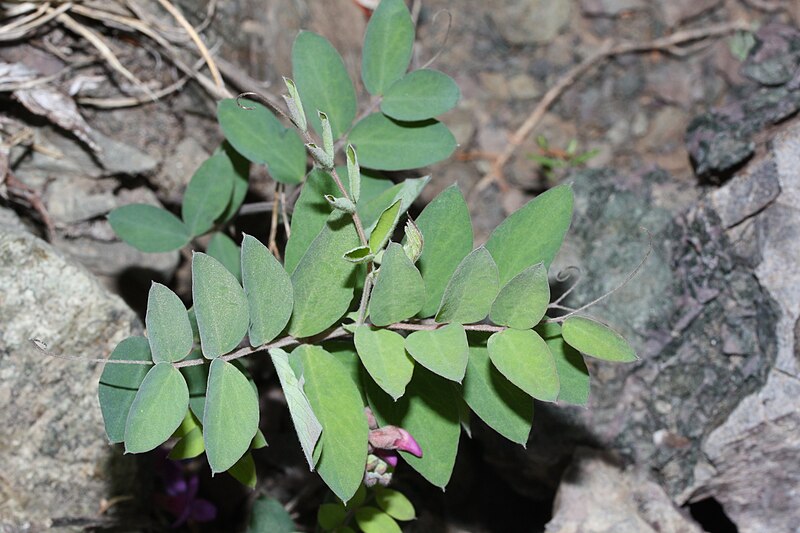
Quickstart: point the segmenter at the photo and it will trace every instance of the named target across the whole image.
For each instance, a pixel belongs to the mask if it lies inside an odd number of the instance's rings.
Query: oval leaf
[[[469,323],[478,322],[486,318],[498,293],[499,288],[498,279],[498,270],[491,255],[484,247],[480,247],[465,257],[456,269],[445,290],[435,320],[440,323],[448,322]]]
[[[152,356],[154,363],[167,362],[176,362],[182,360],[191,352],[193,345],[193,334],[187,311],[179,297],[167,287],[161,284],[153,282],[149,291],[145,321]]]
[[[205,254],[195,252],[192,259],[192,291],[195,311],[200,337],[203,355],[209,360],[229,352],[236,348],[247,332],[249,324],[248,306],[244,291],[234,276],[217,260]]]
[[[348,74],[341,56],[328,40],[318,34],[308,31],[300,31],[293,45],[292,54],[293,78],[304,106],[308,113],[310,121],[317,133],[322,134],[321,122],[315,110],[323,111],[329,119],[334,139],[339,138],[350,126],[355,117],[357,104],[355,90]]]
[[[380,170],[404,170],[424,167],[448,158],[456,149],[456,140],[445,125],[435,120],[430,120],[415,122],[397,122],[378,112],[366,117],[356,124],[350,133],[348,139],[358,150],[360,164],[364,167]]]
[[[552,402],[557,399],[559,391],[559,380],[553,356],[544,340],[535,331],[507,329],[503,331],[495,333],[490,337],[487,345],[490,358],[495,367],[512,383],[531,396],[542,401]]]
[[[460,97],[460,89],[452,78],[438,71],[426,69],[420,69],[406,75],[391,86],[386,93],[381,103],[381,111],[392,118],[405,121],[418,121],[435,117],[454,108]]]
[[[423,250],[417,265],[424,281],[427,296],[419,315],[423,317],[433,316],[437,311],[446,287],[456,269],[463,259],[472,251],[473,241],[473,233],[470,215],[466,202],[457,185],[452,185],[440,193],[432,202],[428,204],[415,222],[423,236]]]
[[[262,243],[250,235],[244,235],[241,254],[243,288],[248,301],[250,319],[249,338],[251,346],[259,346],[268,343],[282,332],[289,320],[293,306],[293,291],[290,278],[282,266]]]
[[[179,368],[188,385],[189,395],[190,410],[198,419],[202,419],[204,408],[207,385],[208,372],[209,368],[207,364],[187,366]],[[190,354],[187,360],[200,359],[204,358],[199,348],[195,348]]]
[[[231,468],[227,470],[228,473],[243,485],[252,489],[256,487],[257,479],[255,464],[251,454],[248,450]]]
[[[365,227],[365,231],[370,234],[376,226],[380,216],[388,207],[392,206],[395,202],[400,201],[399,215],[403,215],[413,203],[430,180],[430,176],[419,178],[407,179],[400,183],[383,190],[381,193],[371,198],[366,198],[362,194],[362,202],[359,206],[358,213]]]
[[[579,316],[572,316],[565,320],[562,327],[562,334],[565,341],[575,349],[589,356],[608,361],[617,362],[630,362],[638,360],[635,352],[628,342],[619,334],[610,328],[594,320]]]
[[[546,269],[543,263],[539,263],[527,268],[506,283],[497,296],[492,306],[489,318],[495,324],[516,329],[531,329],[543,318],[550,301],[550,290]]]
[[[303,389],[289,363],[289,355],[281,349],[271,349],[269,352],[284,393],[294,427],[310,469],[314,470],[314,463],[312,459],[313,452],[322,432],[322,428],[312,409]]]
[[[364,533],[402,533],[402,531],[397,523],[392,517],[380,510],[373,507],[366,506],[360,508],[355,511],[355,521]]]
[[[183,460],[197,457],[203,453],[205,449],[203,441],[203,435],[201,427],[196,427],[190,431],[180,439],[169,453],[168,457],[173,460]]]
[[[221,263],[230,272],[236,277],[237,281],[241,281],[241,252],[239,246],[226,234],[219,232],[215,232],[212,237],[207,248],[207,254]]]
[[[121,364],[106,364],[100,377],[99,383],[98,396],[104,423],[106,434],[111,444],[123,442],[126,422],[133,401],[141,384],[151,367],[150,365]],[[145,337],[133,336],[125,339],[118,344],[110,356],[108,360],[128,360],[151,361],[150,345]]]
[[[326,225],[312,243],[291,276],[295,300],[294,307],[288,330],[291,335],[297,337],[308,337],[321,332],[332,325],[346,313],[353,296],[355,265],[345,260],[342,255],[360,244],[351,216],[338,212],[331,214]]]
[[[360,359],[374,381],[388,394],[395,400],[403,396],[406,387],[411,379],[414,368],[413,360],[407,354],[405,348],[405,339],[396,332],[382,329],[375,329],[363,324],[355,330],[354,341]]]
[[[375,226],[372,230],[369,237],[369,244],[371,252],[375,254],[382,250],[391,237],[398,222],[400,217],[401,200],[398,199],[381,214]]]
[[[372,294],[369,306],[370,318],[371,322],[378,326],[384,326],[402,321],[415,315],[420,309],[425,297],[425,288],[420,273],[405,253],[401,245],[392,242],[384,254],[383,259]]]
[[[232,194],[225,210],[217,221],[220,224],[224,224],[231,220],[237,213],[244,200],[248,190],[248,184],[250,162],[240,154],[226,140],[218,151],[223,151],[227,154],[233,165],[234,172]]]
[[[378,485],[375,488],[375,494],[376,502],[382,510],[397,520],[405,521],[414,520],[416,516],[415,510],[413,504],[401,492]]]
[[[257,393],[245,375],[229,362],[217,358],[212,361],[209,372],[203,422],[204,443],[209,464],[213,473],[223,472],[235,465],[249,449],[253,438],[258,430],[259,414],[259,405]]]
[[[463,396],[470,409],[490,427],[509,440],[525,446],[531,429],[534,409],[532,398],[508,380],[491,364],[488,350],[483,343],[470,346],[469,362],[463,384]]]
[[[509,280],[531,265],[542,262],[547,269],[560,248],[571,221],[573,206],[573,194],[570,185],[562,185],[551,189],[536,197],[510,216],[494,230],[485,245],[497,264],[499,271],[501,285],[505,285]]]
[[[131,406],[125,428],[125,453],[142,453],[152,450],[166,441],[181,424],[188,409],[189,397],[187,385],[181,373],[169,363],[158,363],[149,370],[142,383]]]
[[[306,394],[313,409],[323,428],[321,441],[322,451],[317,468],[320,475],[332,491],[345,503],[353,496],[361,484],[363,478],[367,455],[368,424],[360,394],[356,386],[350,378],[348,371],[334,356],[317,346],[302,345],[293,351],[292,356],[299,357],[302,363]]]
[[[272,112],[263,105],[249,100],[242,100],[242,105],[253,109],[244,109],[238,105],[236,99],[223,99],[218,103],[217,117],[226,139],[239,153],[254,163],[266,165],[271,176],[277,181],[289,184],[300,183],[306,172],[306,152],[303,142],[294,130],[286,127],[278,120]]]
[[[265,496],[261,496],[254,502],[251,514],[249,526],[245,533],[290,533],[298,531],[290,515],[279,501]]]
[[[144,252],[152,253],[172,251],[182,247],[188,243],[191,237],[189,230],[183,222],[171,213],[161,208],[146,204],[130,204],[115,209],[109,213],[108,220],[116,234],[127,243]]]
[[[419,444],[423,452],[423,457],[419,458],[405,451],[400,452],[401,457],[427,480],[436,486],[444,488],[449,481],[455,461],[461,430],[459,415],[458,400],[454,384],[432,373],[418,365],[403,397],[395,402],[367,377],[365,379],[370,405],[377,419],[381,425],[391,424],[406,429]]]
[[[220,151],[205,161],[197,170],[192,177],[184,194],[182,206],[182,218],[190,233],[194,236],[200,235],[211,229],[215,221],[226,209],[231,199],[237,172],[231,160],[225,151]]]
[[[287,272],[292,273],[310,245],[324,227],[331,213],[331,207],[325,199],[325,195],[335,195],[340,193],[332,177],[326,172],[316,169],[308,174],[292,213],[290,230],[290,237],[287,242],[284,256],[285,268]]]
[[[590,376],[585,362],[581,353],[566,343],[561,335],[561,327],[556,323],[546,323],[539,326],[535,329],[545,341],[553,354],[559,378],[560,386],[558,401],[574,405],[587,405],[590,393]]]
[[[383,0],[374,11],[367,26],[364,41],[362,60],[362,79],[367,90],[374,95],[382,95],[397,80],[401,78],[408,68],[411,58],[415,32],[411,16],[403,0]]]
[[[410,334],[406,339],[405,348],[416,361],[433,372],[453,381],[461,382],[465,374],[469,353],[465,329],[457,322],[438,329],[417,331]]]

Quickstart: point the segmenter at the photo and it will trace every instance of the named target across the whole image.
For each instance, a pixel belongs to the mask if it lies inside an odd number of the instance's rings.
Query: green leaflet
[[[186,383],[180,372],[169,363],[159,363],[150,368],[141,385],[131,405],[125,427],[124,440],[126,453],[140,453],[150,451],[166,441],[181,424],[188,408],[189,396]]]
[[[510,216],[494,230],[485,245],[498,266],[501,286],[505,283],[531,265],[541,262],[548,268],[559,249],[571,222],[573,206],[573,193],[570,185],[562,185],[551,189],[536,197]]]
[[[128,244],[144,252],[154,253],[171,251],[180,248],[189,242],[191,235],[189,230],[183,222],[171,213],[161,208],[146,204],[130,204],[115,209],[109,213],[108,220],[116,234]]]
[[[392,517],[380,510],[373,507],[366,506],[360,508],[355,511],[355,521],[364,533],[402,533],[402,531],[397,523]]]
[[[391,205],[385,209],[378,219],[369,236],[369,245],[372,253],[376,254],[383,249],[391,237],[398,222],[400,217],[400,210],[402,201],[398,199]]]
[[[289,354],[280,349],[271,349],[269,352],[287,402],[291,418],[310,469],[313,471],[314,465],[312,458],[313,451],[321,435],[322,427],[315,415],[300,383],[294,373],[289,363]]]
[[[410,14],[403,0],[383,0],[373,13],[367,26],[364,42],[362,58],[362,78],[369,93],[373,95],[382,95],[397,80],[401,78],[408,68],[411,59],[415,30]]]
[[[455,461],[460,435],[460,427],[457,398],[454,384],[417,365],[412,379],[403,397],[395,402],[367,378],[367,388],[370,404],[377,419],[381,425],[392,424],[407,430],[419,444],[423,452],[423,458],[418,458],[406,452],[399,452],[404,460],[430,482],[436,486],[444,488],[449,481]]]
[[[405,521],[414,520],[416,517],[415,508],[405,495],[398,491],[377,485],[375,488],[375,497],[377,505],[385,512],[397,520]]]
[[[213,474],[228,470],[247,452],[258,429],[259,415],[259,405],[257,393],[245,375],[232,364],[219,358],[212,360],[209,372],[205,406],[202,420],[206,454]]]
[[[205,364],[200,365],[188,366],[179,368],[187,383],[189,394],[189,403],[191,412],[199,419],[202,419],[204,409],[209,367]],[[199,348],[195,348],[187,358],[187,360],[202,359],[203,355]]]
[[[332,530],[343,524],[347,514],[347,510],[343,504],[339,503],[329,503],[320,505],[317,515],[317,520],[320,527],[326,531]]]
[[[425,296],[425,287],[419,272],[405,253],[401,245],[392,242],[384,253],[383,259],[372,294],[369,306],[370,318],[371,322],[377,326],[386,326],[393,323],[400,322],[413,316],[419,311]]]
[[[294,523],[289,514],[278,500],[273,499],[266,496],[261,496],[254,502],[248,527],[245,533],[291,533],[297,531]]]
[[[628,342],[619,334],[610,328],[592,319],[580,316],[571,316],[564,321],[562,328],[562,334],[565,341],[575,349],[589,356],[608,361],[617,362],[630,362],[638,360],[635,352]]]
[[[318,133],[322,133],[320,120],[315,110],[323,111],[329,118],[334,139],[339,138],[350,126],[355,117],[357,104],[355,91],[340,54],[324,37],[309,31],[301,31],[295,40],[292,50],[293,77],[305,109],[309,111],[309,119],[313,127]]]
[[[140,386],[151,366],[147,365],[121,364],[106,364],[99,380],[98,396],[107,437],[111,444],[123,442],[126,420],[135,397]],[[110,355],[108,360],[130,360],[151,361],[151,356],[149,344],[146,338],[138,336],[132,336],[121,341]]]
[[[153,282],[149,291],[145,321],[150,348],[154,362],[176,362],[185,358],[193,348],[193,335],[187,311],[179,297],[167,287],[161,284]]]
[[[374,381],[388,394],[395,400],[402,397],[414,371],[414,363],[405,350],[405,339],[399,334],[389,330],[375,329],[367,325],[362,325],[356,329],[354,337],[355,345],[362,363]]]
[[[463,396],[470,409],[474,412],[490,427],[509,440],[525,446],[531,429],[534,410],[532,398],[510,382],[491,364],[488,350],[484,343],[475,342],[470,345],[469,361],[463,384]]]
[[[459,323],[453,323],[435,330],[425,330],[412,332],[406,339],[405,348],[416,361],[433,372],[453,381],[461,382],[465,374],[469,353],[465,329]]]
[[[487,316],[498,293],[498,270],[491,255],[484,247],[480,247],[465,257],[456,269],[445,290],[435,320],[440,323],[449,322],[468,323],[479,322]]]
[[[237,281],[241,281],[241,252],[239,246],[226,234],[219,232],[215,232],[212,237],[207,248],[206,253],[221,263],[230,272],[236,277]]]
[[[218,224],[224,224],[229,221],[236,215],[245,198],[249,185],[248,180],[249,176],[250,162],[237,152],[233,148],[228,142],[224,142],[219,151],[225,151],[233,164],[234,172],[233,187],[231,196],[228,204],[225,210],[218,219]]]
[[[291,275],[295,300],[293,313],[288,326],[289,334],[298,337],[308,337],[321,332],[332,325],[345,314],[353,297],[354,277],[356,266],[342,258],[343,254],[359,245],[359,238],[349,215],[339,212],[333,212],[326,225],[312,243]]]
[[[358,389],[352,381],[346,368],[337,359],[320,347],[301,345],[293,351],[292,355],[301,359],[307,397],[323,429],[321,442],[322,454],[317,465],[318,472],[332,491],[345,503],[354,495],[362,482],[367,453],[368,426],[363,404]]]
[[[492,322],[498,325],[506,326],[516,329],[531,329],[543,318],[550,301],[550,291],[546,269],[543,263],[538,263],[527,268],[507,282],[500,291],[492,306],[489,317]]]
[[[194,458],[200,455],[205,451],[202,429],[198,426],[191,430],[178,441],[170,452],[168,457],[173,460],[182,460]]]
[[[243,485],[254,490],[257,482],[257,478],[255,464],[251,454],[248,450],[227,472]]]
[[[300,183],[306,172],[306,152],[302,141],[295,131],[284,126],[271,111],[261,104],[247,99],[241,100],[241,105],[253,109],[244,109],[238,105],[236,99],[223,99],[218,103],[217,116],[225,137],[235,150],[254,163],[266,165],[271,176],[277,181],[289,184]]]
[[[559,378],[560,386],[558,401],[570,404],[585,406],[588,402],[590,391],[590,376],[583,357],[580,353],[565,342],[561,335],[561,327],[556,323],[544,323],[537,326],[536,331],[545,341],[553,354]]]
[[[262,243],[252,236],[244,234],[241,255],[243,288],[247,298],[250,318],[249,339],[251,346],[255,347],[270,342],[282,332],[289,320],[293,307],[293,291],[291,280],[283,267]]]
[[[368,236],[373,230],[381,214],[389,207],[400,199],[400,205],[399,214],[402,215],[413,203],[430,180],[430,176],[426,176],[421,178],[407,179],[400,183],[385,189],[375,196],[369,197],[363,192],[361,203],[358,208],[358,212],[361,218]]]
[[[382,113],[374,113],[364,118],[355,125],[348,136],[348,141],[357,148],[360,164],[364,167],[380,170],[404,170],[424,167],[448,158],[456,149],[456,140],[445,125],[435,120],[411,122],[402,122],[391,119]]]
[[[352,341],[331,340],[322,343],[321,347],[331,354],[346,368],[351,379],[358,389],[361,395],[363,404],[367,406],[367,401],[363,388],[361,376],[362,368],[362,364],[356,349]]]
[[[262,431],[259,429],[253,439],[250,446],[250,450],[255,450],[263,448],[268,446],[266,439]]]
[[[215,221],[226,209],[230,202],[237,170],[225,151],[220,151],[205,161],[197,170],[192,177],[184,194],[182,206],[182,218],[191,235],[195,236],[200,235],[211,229]]]
[[[206,254],[195,252],[192,259],[192,290],[195,313],[199,330],[203,355],[210,360],[229,352],[236,348],[247,332],[249,324],[248,304],[243,290],[234,276],[217,260]]]
[[[421,69],[409,73],[392,85],[386,93],[381,102],[381,111],[393,119],[407,121],[417,121],[433,118],[454,108],[460,97],[460,89],[454,80],[448,76],[438,71],[426,69]]]
[[[424,238],[422,254],[418,262],[418,267],[424,280],[427,296],[419,316],[424,317],[433,316],[437,311],[448,282],[462,260],[473,248],[473,231],[468,207],[458,186],[454,184],[443,191],[430,203],[425,208],[417,219],[416,223]]]
[[[490,358],[495,367],[512,383],[528,394],[539,400],[552,402],[557,399],[559,391],[559,381],[554,359],[545,341],[535,331],[507,329],[493,334],[487,344]]]

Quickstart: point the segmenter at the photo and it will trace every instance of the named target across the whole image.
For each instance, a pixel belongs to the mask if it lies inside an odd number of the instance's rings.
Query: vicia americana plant
[[[121,238],[145,251],[158,252],[183,247],[198,235],[217,231],[207,253],[192,254],[192,307],[188,310],[176,294],[162,284],[151,285],[146,314],[147,336],[124,339],[105,365],[98,394],[109,439],[133,453],[150,451],[168,441],[175,443],[169,456],[178,460],[205,454],[213,473],[229,472],[248,486],[256,483],[251,450],[265,446],[269,435],[260,434],[258,391],[246,368],[247,356],[269,357],[280,381],[305,459],[343,503],[320,508],[320,526],[327,530],[339,529],[350,515],[364,532],[399,530],[395,521],[413,518],[413,506],[386,487],[400,459],[436,486],[444,487],[450,479],[462,430],[472,412],[504,437],[524,445],[532,428],[534,401],[586,405],[590,379],[583,356],[614,362],[633,362],[637,357],[627,342],[610,328],[551,297],[548,270],[572,222],[573,196],[570,186],[559,186],[543,193],[506,219],[482,246],[475,248],[467,202],[456,185],[442,191],[413,221],[405,214],[429,178],[408,179],[396,185],[377,172],[420,168],[447,158],[457,146],[450,131],[434,117],[454,107],[460,94],[452,78],[429,68],[408,72],[414,36],[412,20],[403,0],[383,0],[368,24],[363,50],[362,81],[371,98],[359,120],[355,88],[336,49],[320,35],[301,31],[292,50],[293,72],[282,105],[250,94],[219,102],[217,117],[228,142],[197,170],[186,192],[180,218],[151,206],[131,205],[112,212],[110,222]],[[260,240],[245,234],[240,247],[219,230],[233,219],[245,196],[249,163],[264,165],[277,183],[303,187],[293,209],[282,263]],[[378,507],[363,505],[365,486],[372,488]]]

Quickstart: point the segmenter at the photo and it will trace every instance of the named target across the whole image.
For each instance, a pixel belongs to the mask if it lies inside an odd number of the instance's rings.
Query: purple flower
[[[159,449],[158,458],[156,464],[157,472],[164,485],[164,494],[155,494],[154,498],[157,505],[177,518],[171,527],[176,528],[188,521],[201,523],[211,521],[216,518],[217,510],[215,506],[207,500],[197,497],[199,485],[199,478],[197,474],[193,474],[186,479],[182,466],[179,462],[169,460],[163,450]]]

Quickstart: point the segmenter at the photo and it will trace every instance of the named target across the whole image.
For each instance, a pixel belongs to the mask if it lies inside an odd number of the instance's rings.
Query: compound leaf
[[[468,323],[479,322],[487,316],[498,293],[498,270],[491,255],[483,246],[473,251],[463,259],[453,274],[444,292],[435,320],[440,323],[449,322]]]
[[[362,60],[362,78],[367,89],[372,95],[381,95],[396,81],[401,78],[408,68],[411,59],[415,30],[410,14],[403,0],[383,0],[374,11],[367,26],[364,41]]]
[[[133,401],[126,421],[124,439],[126,453],[141,453],[150,451],[166,441],[181,424],[188,409],[189,397],[187,385],[181,373],[168,362],[155,364],[147,373]]]
[[[373,328],[367,325],[362,325],[356,329],[354,337],[355,345],[360,359],[374,381],[388,394],[395,400],[403,396],[406,387],[412,376],[414,369],[414,362],[405,351],[405,339],[397,333],[389,330]]]
[[[191,237],[189,230],[183,222],[174,215],[164,209],[147,204],[130,204],[115,209],[109,213],[108,220],[116,234],[127,243],[141,251],[150,253],[167,252],[180,248],[188,243]]]
[[[361,244],[349,214],[334,212],[301,259],[291,276],[295,300],[293,313],[289,322],[289,333],[296,337],[308,337],[321,332],[332,325],[345,314],[353,297],[354,277],[356,266],[343,258],[344,253]]]
[[[501,286],[505,284],[511,279],[528,267],[542,261],[547,269],[559,249],[571,222],[573,206],[573,194],[571,186],[564,185],[555,187],[536,197],[510,216],[494,230],[485,245],[498,266]]]
[[[345,503],[354,495],[362,482],[367,454],[368,425],[360,393],[350,377],[348,371],[334,356],[317,346],[302,345],[293,351],[292,355],[301,358],[306,395],[323,429],[321,441],[322,453],[317,466],[319,474],[333,492]]]
[[[473,233],[470,215],[466,202],[457,185],[452,185],[443,191],[428,204],[417,219],[416,223],[423,236],[423,250],[417,264],[425,284],[426,298],[419,315],[423,317],[433,316],[437,311],[446,287],[457,267],[473,248]]]
[[[445,125],[433,119],[413,122],[402,122],[393,120],[382,113],[373,113],[355,124],[347,140],[357,148],[360,164],[364,167],[380,170],[405,170],[424,167],[448,158],[456,149],[456,140]]]
[[[289,354],[280,349],[271,349],[269,352],[287,402],[290,415],[310,470],[314,470],[314,463],[312,459],[313,452],[322,432],[322,427],[315,415],[302,387],[289,363]]]
[[[309,111],[309,119],[315,130],[321,135],[322,131],[319,116],[313,110],[323,111],[329,118],[334,139],[339,138],[350,126],[355,117],[357,104],[355,90],[348,74],[341,56],[329,41],[320,35],[309,31],[301,31],[295,40],[292,50],[293,77],[305,109]]]
[[[417,121],[433,118],[454,108],[460,97],[460,89],[452,78],[438,71],[427,69],[421,69],[409,73],[395,83],[389,88],[381,102],[381,111],[393,119],[405,121]]]
[[[630,362],[638,360],[635,352],[628,342],[617,332],[595,320],[580,316],[571,316],[564,321],[562,328],[562,334],[565,341],[575,349],[589,356],[599,359],[615,362]]]
[[[192,177],[184,194],[182,206],[182,218],[192,236],[200,235],[211,229],[215,221],[226,209],[231,199],[236,173],[233,163],[226,152],[220,151],[205,161],[197,170]]]
[[[294,130],[284,126],[267,107],[254,101],[242,100],[242,105],[253,109],[242,109],[235,99],[223,99],[218,103],[217,116],[225,137],[235,150],[254,163],[266,165],[271,176],[277,181],[289,184],[300,183],[306,172],[306,152],[303,142]]]
[[[235,365],[217,357],[212,361],[209,372],[205,406],[202,420],[206,454],[213,474],[225,471],[235,465],[249,449],[252,441],[258,429],[259,415],[259,406],[258,395],[247,378]]]
[[[193,334],[187,311],[179,297],[167,287],[161,284],[153,282],[149,291],[145,321],[152,358],[155,363],[166,362],[176,362],[182,360],[191,352],[193,344]]]
[[[151,367],[150,365],[123,364],[106,364],[99,380],[98,396],[107,437],[112,444],[124,441],[125,424],[133,401],[141,384]],[[121,341],[115,348],[108,360],[128,360],[151,361],[150,347],[147,338],[139,336],[132,336]]]
[[[403,533],[396,521],[388,514],[376,508],[367,506],[356,509],[355,514],[355,520],[361,530],[365,533]]]
[[[444,488],[449,481],[455,461],[461,431],[458,403],[454,384],[418,365],[403,397],[395,402],[370,380],[366,378],[370,406],[381,425],[391,424],[405,429],[411,434],[421,447],[423,455],[420,459],[404,451],[400,452],[401,457],[427,480],[436,486]]]
[[[221,263],[230,272],[236,277],[237,281],[241,281],[241,252],[239,246],[227,235],[221,232],[215,232],[212,237],[207,248],[206,253]]]
[[[397,520],[405,521],[414,520],[416,516],[415,508],[405,495],[398,491],[386,488],[379,485],[375,487],[375,494],[376,502],[382,510]]]
[[[462,325],[455,323],[433,330],[414,331],[406,339],[405,348],[416,361],[438,375],[454,381],[461,382],[465,374],[469,354],[466,333]]]
[[[244,234],[241,255],[243,288],[247,298],[250,318],[249,339],[251,346],[259,346],[268,343],[280,334],[288,323],[293,307],[293,290],[290,278],[282,266],[262,243],[252,236]]]
[[[210,360],[229,352],[236,348],[247,332],[249,324],[248,304],[243,290],[232,273],[217,260],[206,254],[195,252],[192,259],[192,291],[195,311],[200,337],[203,355]]]
[[[402,321],[415,315],[420,309],[425,297],[425,287],[420,273],[405,253],[402,246],[396,243],[391,243],[384,254],[383,259],[372,294],[369,307],[371,322],[379,327]]]
[[[553,356],[544,340],[536,332],[529,330],[521,330],[507,329],[493,334],[489,339],[487,345],[490,358],[495,367],[512,383],[531,396],[542,401],[552,402],[557,399],[559,391],[559,379]]]
[[[507,282],[500,291],[492,306],[489,317],[492,322],[498,325],[506,326],[516,329],[531,329],[543,318],[550,301],[550,291],[546,269],[543,263],[538,263],[527,268]]]

